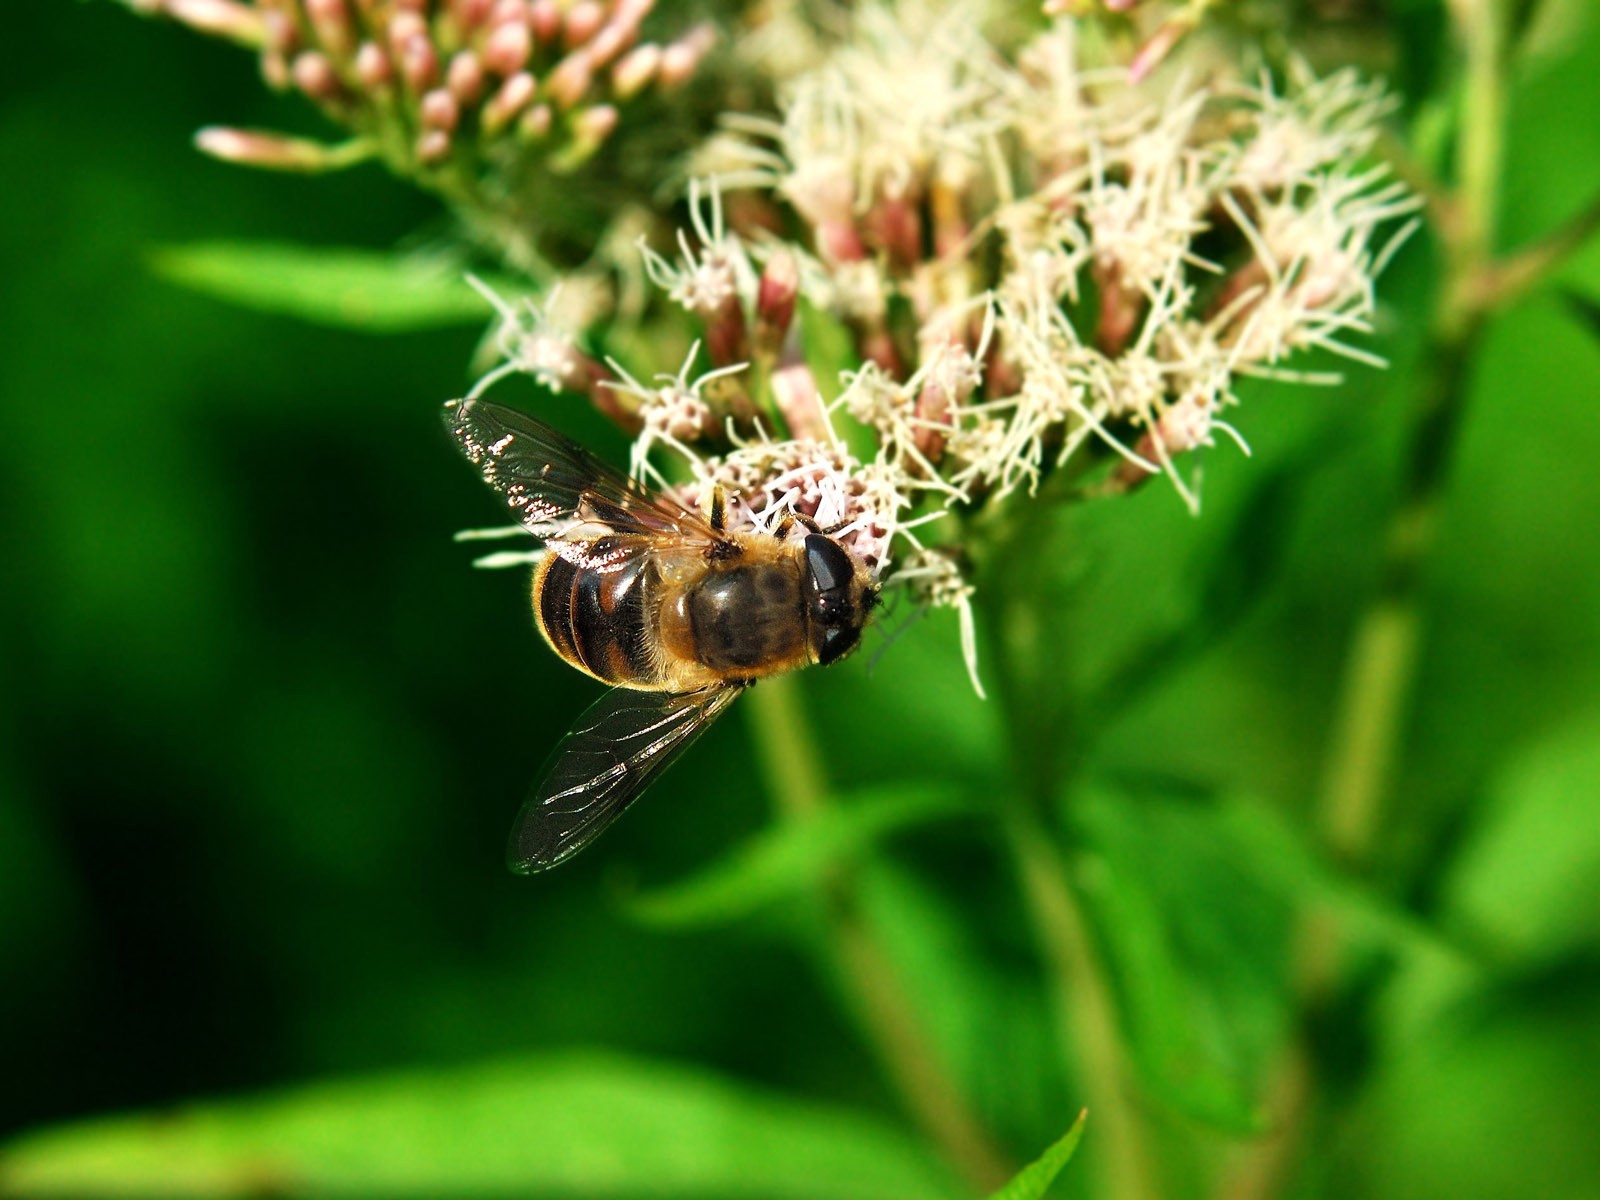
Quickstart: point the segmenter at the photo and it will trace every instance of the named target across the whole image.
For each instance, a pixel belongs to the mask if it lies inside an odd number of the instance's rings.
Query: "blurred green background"
[[[772,806],[755,768],[746,713],[717,728],[598,848],[545,878],[517,879],[500,865],[509,820],[545,753],[596,691],[538,642],[518,572],[475,572],[451,532],[502,518],[439,427],[439,403],[464,391],[480,328],[381,338],[226,308],[151,272],[156,247],[230,237],[383,248],[444,229],[435,207],[372,168],[314,180],[249,173],[196,155],[188,137],[203,122],[315,129],[300,106],[265,96],[246,55],[100,3],[11,6],[0,117],[0,397],[0,618],[0,1136],[76,1118],[405,1068],[456,1067],[583,1047],[682,1067],[857,1114],[888,1138],[902,1118],[814,956],[815,912],[780,901],[745,919],[664,931],[628,915],[632,891],[687,876],[765,826]],[[1419,940],[1374,935],[1357,997],[1319,1019],[1350,1069],[1333,1083],[1346,1115],[1300,1183],[1310,1193],[1376,1197],[1600,1195],[1600,608],[1600,308],[1600,250],[1594,245],[1488,331],[1426,587],[1427,622],[1415,701],[1371,886],[1383,914],[1404,911],[1430,931]],[[1180,981],[1177,1022],[1247,1095],[1284,1023],[1283,942],[1295,899],[1264,885],[1205,819],[1224,796],[1300,819],[1317,780],[1347,635],[1373,580],[1420,355],[1420,321],[1434,264],[1419,237],[1384,281],[1386,375],[1357,368],[1338,390],[1253,389],[1236,420],[1256,454],[1210,454],[1199,521],[1162,487],[1062,517],[1045,540],[1066,691],[1086,717],[1083,819],[1117,873],[1146,874]],[[883,899],[937,1039],[1020,1161],[1068,1126],[1080,1101],[1047,1064],[1047,1017],[1028,931],[994,830],[968,818],[895,840]],[[952,620],[923,622],[869,671],[871,653],[802,684],[833,781],[851,790],[942,777],[980,795],[1009,772],[996,714],[967,691]],[[1503,222],[1507,245],[1541,234],[1600,191],[1600,21],[1521,65],[1513,91]],[[1153,1100],[1182,1195],[1232,1135]],[[576,405],[555,415],[565,429],[621,462],[621,439]],[[655,1194],[630,1178],[556,1194]]]

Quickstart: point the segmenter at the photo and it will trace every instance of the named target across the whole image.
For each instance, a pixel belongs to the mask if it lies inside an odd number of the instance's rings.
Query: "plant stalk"
[[[1485,323],[1495,307],[1515,293],[1490,287],[1504,145],[1506,5],[1503,0],[1451,0],[1450,7],[1462,53],[1462,107],[1456,147],[1459,178],[1453,194],[1435,208],[1451,218],[1435,225],[1444,250],[1443,278],[1432,318],[1424,378],[1415,402],[1409,448],[1399,495],[1385,534],[1377,589],[1354,626],[1335,708],[1316,811],[1318,831],[1327,854],[1358,873],[1369,866],[1410,711],[1423,629],[1422,576],[1433,546],[1448,475],[1468,397],[1470,374]],[[1286,1047],[1269,1075],[1267,1101],[1276,1117],[1277,1129],[1249,1150],[1217,1190],[1222,1200],[1264,1200],[1286,1189],[1317,1113],[1321,1066],[1303,1032]],[[1344,968],[1343,933],[1335,919],[1320,911],[1303,917],[1295,946],[1294,991],[1301,1018],[1324,1007],[1337,993]]]
[[[1003,829],[1050,988],[1064,1073],[1081,1084],[1101,1148],[1093,1158],[1101,1172],[1090,1191],[1109,1200],[1150,1200],[1160,1194],[1148,1132],[1128,1085],[1130,1077],[1112,991],[1063,849],[1051,834],[1048,818],[1063,791],[1072,758],[1065,731],[1071,724],[1071,714],[1052,708],[1047,696],[1059,689],[1059,655],[1047,652],[1045,628],[1026,579],[1030,557],[1036,557],[1043,531],[1031,514],[1001,536],[978,597],[987,602],[983,620],[1018,783],[1003,800]]]
[[[854,1017],[884,1073],[909,1115],[971,1184],[986,1193],[1003,1186],[1014,1169],[971,1108],[956,1080],[948,1072],[935,1045],[928,1039],[918,1013],[891,956],[859,908],[848,872],[840,868],[829,875],[821,889],[835,971]],[[747,699],[762,774],[782,819],[792,821],[813,818],[827,803],[828,785],[820,764],[824,762],[792,677],[763,680]]]

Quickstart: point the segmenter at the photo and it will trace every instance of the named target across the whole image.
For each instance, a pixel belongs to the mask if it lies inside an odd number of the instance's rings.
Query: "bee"
[[[723,494],[715,489],[705,515],[629,479],[543,423],[499,404],[469,398],[447,404],[444,421],[463,451],[526,529],[547,545],[533,578],[532,607],[541,634],[560,658],[613,688],[593,705],[559,744],[515,821],[507,854],[512,871],[531,874],[555,866],[591,844],[747,688],[763,677],[838,660],[855,649],[879,594],[870,574],[828,531],[799,514],[786,515],[771,531],[728,529]]]

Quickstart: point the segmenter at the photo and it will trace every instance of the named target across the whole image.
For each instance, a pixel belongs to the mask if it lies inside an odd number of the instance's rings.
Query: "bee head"
[[[865,573],[839,543],[826,535],[813,533],[803,538],[801,584],[811,650],[817,662],[824,665],[838,660],[856,647],[867,615],[876,599],[876,590],[866,582]]]

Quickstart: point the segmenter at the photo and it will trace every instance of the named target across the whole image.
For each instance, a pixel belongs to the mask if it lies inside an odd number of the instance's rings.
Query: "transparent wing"
[[[615,688],[594,704],[556,748],[549,769],[517,816],[508,848],[508,863],[513,871],[526,874],[549,869],[580,851],[612,824],[643,791],[724,711],[743,688],[728,685],[680,695]]]
[[[447,427],[466,455],[529,531],[544,539],[588,541],[607,534],[645,533],[697,541],[720,540],[704,517],[664,497],[654,495],[542,422],[518,411],[480,398],[450,401],[443,412]]]

